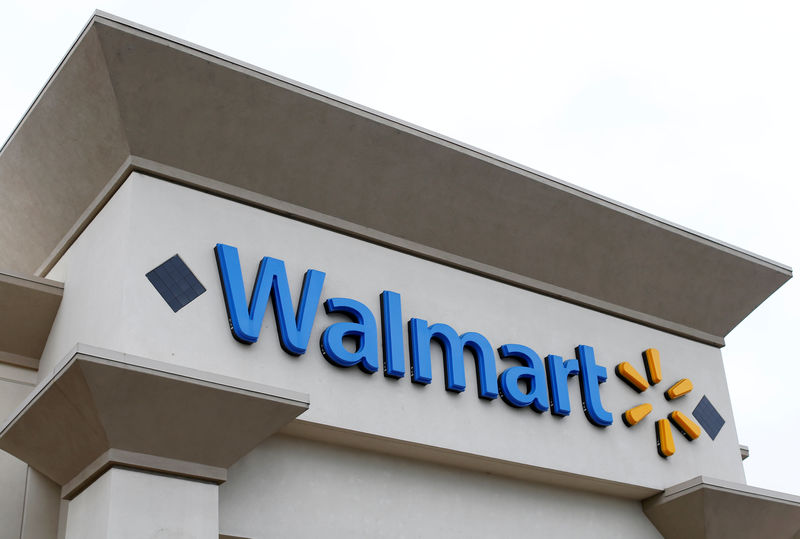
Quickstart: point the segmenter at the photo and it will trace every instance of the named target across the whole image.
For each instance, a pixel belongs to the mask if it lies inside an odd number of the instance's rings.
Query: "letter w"
[[[231,329],[234,338],[246,344],[252,344],[258,340],[266,308],[271,295],[281,347],[287,352],[294,355],[301,355],[306,351],[319,302],[325,276],[324,272],[310,269],[306,272],[296,316],[293,307],[284,262],[278,259],[264,257],[260,263],[249,306],[245,294],[243,279],[237,248],[223,244],[217,244],[215,251]]]

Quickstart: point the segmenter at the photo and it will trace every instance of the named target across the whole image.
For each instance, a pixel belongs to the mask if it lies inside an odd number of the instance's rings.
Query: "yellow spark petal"
[[[671,429],[669,421],[665,419],[661,419],[656,422],[656,428],[657,448],[658,452],[662,457],[667,458],[675,453],[675,446],[671,431]]]
[[[629,362],[622,362],[616,366],[615,371],[618,376],[638,392],[642,392],[649,387],[647,380],[640,374],[636,370]]]
[[[651,385],[656,385],[663,379],[661,370],[660,355],[658,349],[651,348],[644,351],[645,367],[647,377]]]
[[[667,400],[673,400],[680,397],[685,395],[692,391],[693,387],[692,383],[689,379],[685,378],[677,382],[665,392],[665,396]]]
[[[630,427],[636,424],[646,417],[653,409],[651,404],[646,403],[633,407],[625,412],[622,417],[625,424]]]
[[[695,440],[700,436],[701,430],[698,425],[681,412],[676,410],[670,413],[668,417],[673,424],[688,440]]]

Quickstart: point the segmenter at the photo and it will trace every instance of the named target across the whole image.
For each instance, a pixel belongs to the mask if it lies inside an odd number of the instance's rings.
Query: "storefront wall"
[[[308,532],[365,526],[377,535],[410,535],[419,526],[436,528],[445,536],[473,529],[521,529],[533,525],[556,531],[567,522],[596,531],[622,519],[631,527],[609,535],[645,537],[652,532],[638,502],[480,474],[480,461],[499,463],[523,477],[533,469],[551,483],[573,485],[572,479],[587,480],[600,493],[613,487],[626,496],[640,498],[701,474],[743,483],[744,473],[719,349],[548,297],[134,172],[67,252],[48,277],[66,282],[63,301],[41,362],[40,379],[46,376],[78,342],[309,394],[312,406],[299,418],[306,431],[322,428],[337,432],[341,447],[285,436],[269,440],[235,466],[220,493],[220,522],[245,536],[271,522],[280,537],[297,525]],[[578,376],[568,380],[571,414],[563,417],[480,398],[472,355],[465,353],[466,390],[461,393],[446,391],[440,347],[431,345],[432,384],[411,383],[406,322],[413,317],[450,325],[459,333],[480,332],[494,347],[514,343],[530,347],[543,359],[549,354],[574,359],[577,345],[592,346],[597,364],[606,368],[608,380],[599,386],[603,408],[613,414],[613,424],[604,428],[591,424],[583,414]],[[280,347],[272,307],[268,308],[258,341],[247,346],[231,336],[214,248],[219,243],[237,247],[248,298],[262,256],[284,260],[294,308],[298,304],[305,272],[312,268],[326,273],[307,350],[299,357],[288,354]],[[406,376],[399,379],[330,364],[320,352],[320,336],[330,324],[351,320],[342,314],[326,314],[322,304],[327,298],[350,298],[367,305],[377,324],[379,355],[382,348],[380,293],[386,290],[401,294]],[[705,394],[726,421],[715,441],[705,434],[691,443],[675,432],[676,453],[666,460],[657,453],[653,422],[676,408],[688,416]],[[207,290],[175,314],[144,275],[177,253]],[[625,360],[644,373],[641,353],[650,347],[660,350],[664,381],[639,395],[614,375],[614,366]],[[397,443],[400,458],[343,447],[360,436]],[[401,458],[405,446],[414,449],[414,457],[441,462],[450,453],[472,458],[469,471]],[[651,418],[629,429],[620,419],[625,409],[647,402],[654,404]],[[667,402],[662,392],[680,378],[691,378],[695,390],[678,400]],[[497,374],[521,363],[494,356]],[[304,520],[293,506],[325,516]],[[453,215],[451,219],[474,219],[472,215]]]

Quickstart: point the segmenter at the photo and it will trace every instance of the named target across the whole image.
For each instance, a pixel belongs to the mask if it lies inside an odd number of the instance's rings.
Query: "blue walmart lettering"
[[[500,397],[512,407],[530,407],[537,412],[549,411],[556,416],[570,416],[568,378],[578,376],[585,415],[592,424],[605,428],[613,423],[613,416],[602,407],[599,385],[607,380],[606,368],[596,364],[593,347],[581,345],[575,349],[576,358],[565,360],[556,355],[547,355],[544,362],[533,349],[519,344],[503,344],[497,351],[501,360],[517,360],[521,365],[508,367],[498,377],[494,349],[481,333],[469,332],[459,335],[450,325],[412,318],[408,322],[411,382],[428,385],[432,382],[431,345],[435,340],[442,348],[445,371],[445,383],[447,391],[462,392],[466,389],[464,351],[468,349],[475,360],[479,398],[490,400]],[[299,356],[306,352],[321,296],[325,273],[311,269],[306,272],[300,297],[295,312],[283,261],[266,256],[261,260],[249,302],[246,297],[238,250],[230,245],[217,244],[215,252],[231,330],[235,339],[245,344],[252,344],[258,340],[267,306],[271,298],[281,347],[288,353]],[[378,329],[374,315],[366,305],[350,298],[330,298],[323,303],[326,313],[341,313],[352,320],[333,323],[322,332],[319,345],[324,358],[332,364],[344,368],[357,366],[369,375],[379,370]],[[383,291],[380,296],[383,345],[383,371],[385,376],[397,379],[406,377],[401,298],[396,292]],[[351,351],[345,343],[355,341],[355,351]]]

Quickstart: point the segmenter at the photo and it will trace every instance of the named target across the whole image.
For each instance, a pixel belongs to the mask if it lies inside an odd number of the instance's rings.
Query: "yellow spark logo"
[[[701,434],[700,427],[680,411],[674,410],[668,414],[667,419],[658,419],[655,424],[657,451],[662,457],[667,458],[675,453],[675,445],[670,426],[671,422],[688,441],[696,440]],[[659,351],[651,348],[642,353],[646,377],[642,375],[628,362],[619,363],[615,369],[617,376],[638,393],[642,393],[650,387],[659,384],[663,379]],[[652,412],[653,406],[649,403],[645,403],[626,410],[622,416],[623,421],[628,428],[632,427],[639,423]],[[693,388],[692,382],[686,378],[682,378],[664,392],[664,396],[667,401],[675,400],[691,392]]]

